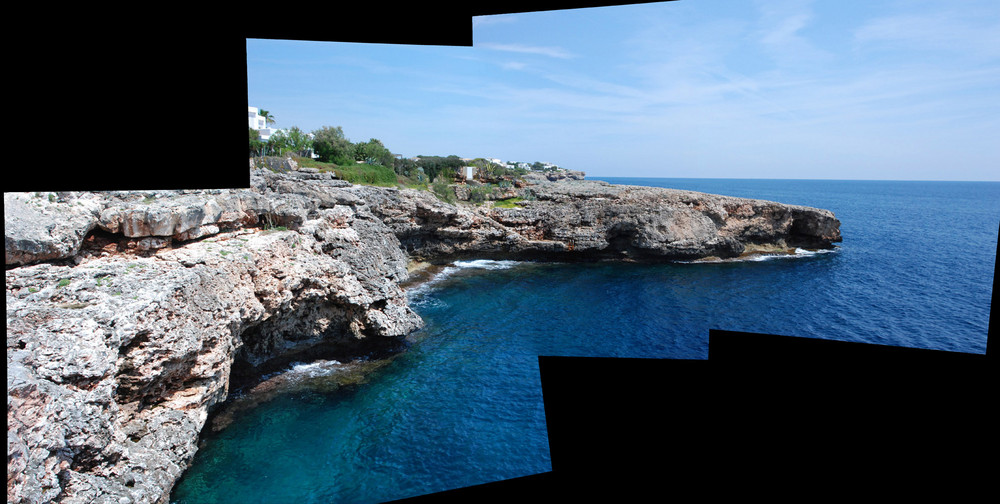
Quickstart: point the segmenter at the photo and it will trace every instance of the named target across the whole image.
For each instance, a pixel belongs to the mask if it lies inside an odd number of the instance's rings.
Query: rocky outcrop
[[[710,257],[733,258],[752,251],[803,248],[829,248],[841,240],[838,220],[827,210],[663,188],[614,185],[599,181],[564,180],[554,183],[539,183],[529,188],[531,199],[519,201],[514,208],[504,208],[489,204],[477,207],[448,205],[424,191],[357,187],[352,190],[371,203],[372,208],[394,232],[411,258],[428,261],[475,257],[553,260],[588,260],[605,259],[643,261],[690,260]]]
[[[56,257],[33,244],[15,256],[20,263],[62,257],[62,262],[43,262],[6,270],[8,399],[8,502],[156,502],[165,497],[196,451],[198,436],[212,407],[224,400],[235,383],[287,365],[293,359],[331,358],[341,360],[394,349],[421,324],[398,285],[406,276],[407,260],[393,234],[341,182],[319,177],[315,181],[261,172],[253,177],[254,191],[105,195],[101,207],[87,208],[94,231],[75,252]],[[61,215],[78,200],[90,201],[91,195],[66,196],[49,207],[22,210],[35,214],[21,221],[41,228],[29,237],[48,244],[44,229],[55,229],[45,216]],[[141,241],[157,240],[157,247],[141,248]]]
[[[84,239],[97,225],[96,217],[103,205],[99,195],[76,196],[63,193],[4,193],[6,266],[73,257],[78,252]],[[68,198],[72,200],[72,204],[65,203]]]
[[[840,239],[838,220],[824,210],[675,190],[621,186],[577,179],[536,182],[514,208],[446,204],[427,191],[349,185],[325,173],[251,171],[251,189],[128,193],[5,194],[8,423],[8,502],[115,502],[154,503],[164,499],[191,459],[208,416],[235,388],[295,361],[349,361],[360,356],[396,351],[422,322],[408,306],[400,284],[406,280],[408,260],[443,261],[465,257],[579,260],[618,259],[642,261],[734,256],[764,247],[828,247]]]
[[[524,175],[524,179],[532,183],[547,182],[545,181],[553,182],[563,180],[585,180],[585,173],[581,171],[567,170],[552,170],[554,171],[542,172],[531,171]]]
[[[299,171],[300,169],[297,162],[293,159],[289,157],[279,156],[263,156],[249,159],[249,165],[251,170],[258,169],[266,169],[275,172],[282,172]]]

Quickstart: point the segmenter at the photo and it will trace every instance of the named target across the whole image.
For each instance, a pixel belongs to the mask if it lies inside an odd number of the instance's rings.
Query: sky
[[[247,39],[248,105],[268,110],[276,119],[275,127],[314,131],[324,126],[340,126],[351,141],[381,140],[392,152],[408,157],[427,155],[498,158],[505,161],[548,162],[595,177],[642,177],[901,180],[1000,180],[1000,1],[926,1],[683,0],[671,2],[473,17],[473,47],[461,47]]]

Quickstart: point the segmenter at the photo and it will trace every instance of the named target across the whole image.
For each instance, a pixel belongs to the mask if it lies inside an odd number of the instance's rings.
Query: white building
[[[261,141],[268,141],[271,136],[280,131],[287,135],[289,133],[289,129],[280,129],[268,127],[266,123],[266,118],[260,115],[257,107],[248,106],[248,118],[249,128],[259,131]],[[319,157],[310,147],[305,154],[315,159]],[[310,140],[314,138],[313,133],[304,133]]]
[[[248,117],[249,127],[259,131],[261,140],[267,141],[269,138],[276,130],[267,126],[265,117],[259,115],[259,109],[256,107],[248,106]]]

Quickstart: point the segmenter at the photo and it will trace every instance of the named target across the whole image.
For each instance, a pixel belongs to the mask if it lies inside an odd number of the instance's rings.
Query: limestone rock
[[[661,188],[614,185],[605,182],[567,179],[530,186],[533,199],[520,202],[516,209],[491,206],[450,205],[423,191],[355,187],[350,190],[360,195],[393,231],[411,258],[426,261],[474,257],[565,260],[623,259],[639,261],[688,260],[709,257],[736,257],[752,246],[827,248],[840,241],[839,222],[830,211],[756,200]]]
[[[354,186],[323,172],[251,170],[250,189],[46,194],[5,193],[8,426],[8,502],[41,503],[114,502],[159,503],[191,461],[209,412],[226,399],[232,388],[298,360],[330,359],[344,362],[375,353],[397,351],[423,322],[410,308],[402,288],[409,260],[440,261],[466,257],[577,260],[612,259],[647,261],[737,256],[749,247],[829,247],[840,239],[839,223],[830,211],[676,190],[613,185],[573,175],[518,188],[527,197],[514,208],[447,204],[423,190]]]
[[[79,249],[85,237],[96,225],[96,217],[101,207],[101,198],[95,195],[71,193],[57,195],[53,193],[4,193],[6,265],[21,265],[70,257]]]
[[[210,409],[224,400],[235,382],[279,368],[302,355],[345,359],[400,346],[404,337],[422,325],[398,284],[406,276],[406,258],[390,230],[363,208],[338,203],[362,203],[349,193],[322,199],[332,206],[293,197],[303,191],[282,185],[285,194],[266,189],[258,199],[237,191],[193,197],[183,193],[158,195],[157,210],[127,213],[119,195],[107,197],[120,233],[127,229],[176,236],[179,229],[196,229],[239,221],[258,212],[273,212],[280,202],[287,213],[302,217],[301,230],[259,227],[230,228],[201,239],[171,245],[145,255],[125,253],[89,256],[77,264],[39,263],[6,270],[8,399],[8,502],[157,502],[166,495],[189,463]]]

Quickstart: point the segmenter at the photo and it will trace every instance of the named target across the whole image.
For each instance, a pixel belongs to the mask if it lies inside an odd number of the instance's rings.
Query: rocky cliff
[[[839,223],[829,211],[682,191],[609,185],[585,180],[536,181],[530,197],[513,208],[445,204],[425,191],[355,186],[323,174],[254,170],[249,190],[34,194],[5,193],[8,423],[8,502],[162,502],[191,459],[209,413],[239,385],[298,360],[331,359],[344,360],[402,349],[405,337],[423,323],[408,306],[400,283],[406,279],[408,260],[443,261],[462,257],[659,260],[737,256],[750,250],[829,246],[839,239]]]
[[[362,197],[393,231],[411,258],[428,261],[478,257],[568,261],[605,259],[639,261],[690,260],[710,258],[733,258],[749,253],[778,253],[797,248],[830,248],[840,240],[840,222],[827,210],[756,200],[661,188],[615,185],[599,181],[567,179],[554,182],[539,181],[521,194],[531,195],[509,208],[488,204],[480,206],[449,205],[423,191],[357,187],[354,191]]]
[[[407,259],[394,235],[343,182],[319,176],[281,176],[258,171],[252,190],[231,191],[53,195],[5,194],[8,426],[8,502],[156,502],[165,497],[191,459],[210,409],[225,399],[233,383],[287,365],[290,360],[341,359],[392,350],[422,322],[409,308],[399,282],[406,278]]]

